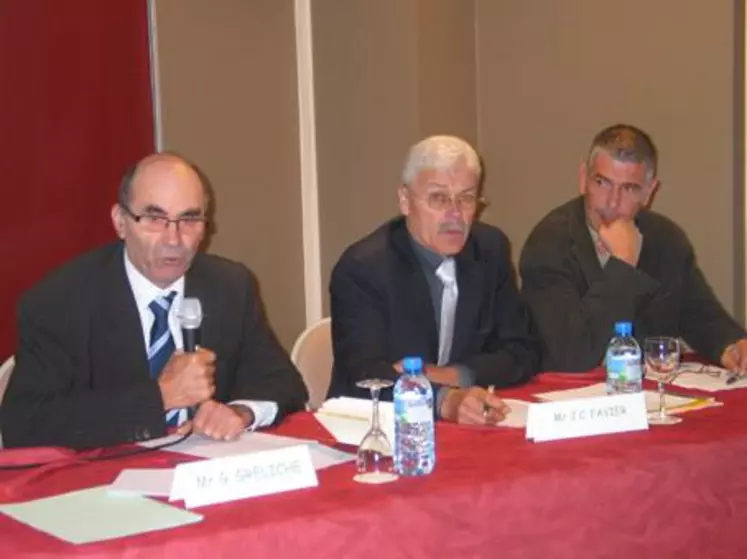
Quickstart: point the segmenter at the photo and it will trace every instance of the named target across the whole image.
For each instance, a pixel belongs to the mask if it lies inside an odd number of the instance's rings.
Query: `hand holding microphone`
[[[192,298],[185,298],[180,307],[178,314],[180,320],[184,345],[184,353],[175,353],[166,365],[158,381],[165,409],[181,408],[194,406],[210,399],[214,393],[215,355],[212,351],[199,347],[202,312],[199,300]]]

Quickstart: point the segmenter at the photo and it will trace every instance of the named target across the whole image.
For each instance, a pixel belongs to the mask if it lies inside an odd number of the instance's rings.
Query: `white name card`
[[[284,448],[222,458],[180,464],[175,468],[169,501],[184,499],[186,508],[190,508],[258,496],[317,486],[318,481],[307,444]]]
[[[533,403],[529,405],[527,421],[526,438],[537,442],[648,429],[648,423],[644,392],[625,394],[542,403]]]

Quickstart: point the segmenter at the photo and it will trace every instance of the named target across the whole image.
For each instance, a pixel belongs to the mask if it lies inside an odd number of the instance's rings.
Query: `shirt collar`
[[[184,287],[185,283],[184,276],[181,277],[165,289],[158,287],[145,277],[134,265],[131,261],[125,248],[124,252],[124,257],[125,271],[139,310],[143,312],[148,309],[151,302],[158,296],[167,296],[171,291],[176,291],[176,295],[172,304],[171,308],[178,309],[184,296]]]
[[[438,268],[445,259],[446,258],[442,255],[421,244],[408,232],[408,237],[416,255],[424,266],[429,270],[433,272]]]

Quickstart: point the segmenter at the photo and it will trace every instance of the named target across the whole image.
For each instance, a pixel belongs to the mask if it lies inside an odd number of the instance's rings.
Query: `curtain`
[[[81,252],[115,238],[108,212],[115,199],[118,182],[126,167],[153,150],[152,108],[150,84],[147,0],[0,0],[0,194],[0,361],[15,351],[15,307],[20,294],[57,266]]]

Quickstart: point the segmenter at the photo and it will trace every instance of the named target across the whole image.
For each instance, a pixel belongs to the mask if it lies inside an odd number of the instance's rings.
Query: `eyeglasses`
[[[452,194],[444,192],[431,192],[424,196],[419,195],[411,191],[413,195],[424,199],[429,208],[435,211],[444,211],[450,209],[454,204],[458,210],[473,211],[480,205],[486,206],[488,202],[485,198],[480,196],[475,192],[464,192],[456,196]]]
[[[172,219],[165,215],[151,213],[135,214],[129,207],[120,204],[124,211],[137,223],[143,227],[146,231],[153,232],[162,232],[166,231],[171,223],[174,223],[177,231],[189,234],[201,231],[205,226],[207,222],[206,218],[201,215],[187,215]]]

